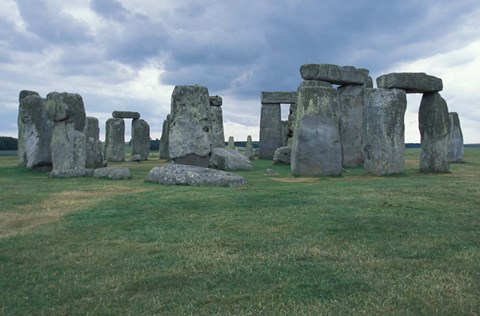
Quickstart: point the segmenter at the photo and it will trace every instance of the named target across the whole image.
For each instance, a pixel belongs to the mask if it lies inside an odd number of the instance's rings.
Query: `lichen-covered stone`
[[[352,66],[341,66],[329,64],[305,64],[300,67],[300,71],[302,79],[307,80],[315,80],[324,81],[328,82],[332,84],[345,85],[362,85],[366,83],[368,79],[368,70],[364,69],[358,69]]]
[[[169,150],[170,158],[176,163],[183,163],[206,167],[208,166],[212,143],[211,132],[212,126],[208,88],[197,85],[179,85],[174,88],[171,99],[171,116],[169,142]]]
[[[225,141],[223,121],[223,115],[222,108],[219,106],[213,106],[211,105],[210,107],[212,123],[212,149],[217,148],[224,148],[225,146]]]
[[[227,148],[215,148],[212,152],[209,167],[213,168],[226,171],[243,170],[252,170],[254,169],[253,165],[247,157],[238,151]]]
[[[170,159],[169,151],[168,146],[169,148],[169,140],[170,120],[170,115],[169,113],[164,121],[163,120],[162,132],[159,144],[159,159]]]
[[[18,149],[17,154],[19,165],[27,167],[29,169],[35,169],[42,168],[46,166],[51,166],[52,162],[50,148],[53,124],[47,117],[45,99],[41,98],[36,92],[23,90],[20,93],[19,101],[20,99],[18,121]]]
[[[450,124],[449,125],[449,142],[450,146],[449,147],[448,158],[449,162],[461,162],[463,158],[464,152],[464,145],[463,134],[462,132],[459,118],[458,113],[454,112],[450,112],[449,115]]]
[[[291,162],[291,148],[287,146],[278,148],[277,149],[274,154],[273,161],[276,164],[290,164]]]
[[[253,160],[254,156],[254,152],[252,139],[251,135],[248,135],[244,154],[249,160]]]
[[[132,141],[131,143],[132,149],[131,156],[139,155],[141,161],[147,160],[150,152],[150,128],[148,124],[145,120],[141,119],[133,119],[132,122],[132,130],[131,128],[132,136]]]
[[[229,136],[228,141],[227,148],[230,149],[234,150],[235,149],[235,145],[234,138],[233,136]]]
[[[419,126],[422,148],[420,160],[420,172],[449,172],[449,162],[448,158],[449,144],[449,119],[448,108],[446,102],[437,91],[432,93],[425,93],[422,98],[419,110]]]
[[[291,158],[291,171],[294,176],[333,176],[341,174],[342,170],[342,158],[339,128],[339,95],[336,89],[328,87],[307,85],[300,85],[297,95],[297,106],[296,121],[293,138]]]
[[[272,159],[273,157],[274,151],[278,148],[283,146],[283,139],[281,117],[281,108],[280,104],[261,104],[260,129],[260,151],[259,155],[261,159]]]
[[[407,93],[424,93],[441,91],[443,88],[443,84],[441,79],[433,76],[428,75],[424,73],[390,73],[381,76],[377,78],[377,88],[386,88],[390,89],[394,88],[403,90]]]
[[[86,141],[86,167],[98,168],[103,166],[103,159],[102,148],[101,143],[99,139],[99,122],[97,118],[93,117],[87,117],[86,119],[85,132],[84,130]]]
[[[131,179],[132,177],[130,169],[126,167],[107,167],[103,168],[99,168],[94,170],[93,177],[96,178],[105,178],[115,180],[122,180]]]
[[[159,166],[152,168],[147,176],[146,181],[156,183],[170,185],[182,185],[205,186],[230,187],[237,187],[245,184],[246,182],[244,178],[238,175],[219,170],[212,169],[195,166],[178,164],[171,164],[161,167]]]
[[[405,162],[404,117],[407,103],[405,90],[396,89],[366,89],[364,100],[365,104],[364,111],[364,134],[363,138],[364,144],[364,168],[365,172],[377,175],[389,175],[403,172]]]
[[[291,92],[281,91],[262,91],[261,94],[261,103],[264,104],[291,104],[296,103],[296,93],[295,91]]]
[[[222,97],[221,97],[217,95],[215,96],[209,96],[209,98],[210,106],[214,106],[218,107],[222,106],[223,102]]]
[[[127,111],[116,111],[112,112],[112,118],[117,118],[126,119],[124,118],[131,119],[138,119],[140,118],[140,114],[139,112]]]
[[[124,119],[120,118],[111,118],[106,121],[106,134],[104,148],[104,159],[109,162],[120,162],[125,160],[125,123]]]

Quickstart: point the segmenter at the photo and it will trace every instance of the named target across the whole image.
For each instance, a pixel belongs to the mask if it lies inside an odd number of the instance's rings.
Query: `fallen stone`
[[[276,150],[274,154],[273,161],[276,164],[290,164],[291,162],[291,148],[287,146],[283,147],[281,147]]]
[[[52,170],[49,175],[50,178],[66,178],[83,177],[87,176],[87,172],[85,168],[80,168],[78,169],[65,169],[61,170],[55,169],[57,170]]]
[[[160,167],[160,166],[152,168],[147,176],[146,181],[155,183],[171,185],[215,186],[222,187],[237,187],[246,184],[246,180],[242,177],[228,172],[195,166],[176,164],[168,164],[170,165]]]
[[[129,168],[123,167],[106,167],[104,168],[99,168],[94,170],[93,177],[96,178],[106,178],[114,180],[120,180],[131,179],[132,177],[131,173]]]
[[[139,112],[127,111],[113,111],[112,113],[112,117],[114,118],[118,118],[125,119],[123,118],[132,119],[138,119],[140,118],[140,114]]]
[[[254,167],[250,160],[243,154],[235,150],[227,148],[215,148],[212,152],[209,167],[221,170],[229,171],[240,170],[253,170]]]
[[[315,80],[324,81],[328,82],[332,84],[343,85],[363,85],[367,82],[368,78],[368,70],[364,69],[358,69],[352,66],[341,66],[329,64],[303,64],[300,68],[301,77],[305,80]]]
[[[133,162],[138,163],[142,161],[143,160],[141,155],[137,154],[135,155],[133,155],[129,160],[129,162]]]
[[[276,171],[270,168],[267,168],[264,173],[264,175],[271,176],[278,176],[281,174]]]
[[[449,162],[461,162],[463,158],[464,152],[464,145],[463,134],[461,129],[459,117],[456,112],[450,112],[449,115],[450,122],[449,127],[449,140],[450,145],[448,154],[448,158]]]
[[[443,84],[441,79],[433,76],[428,75],[424,73],[408,73],[391,73],[383,75],[377,78],[377,87],[390,89],[394,88],[403,90],[407,93],[424,93],[441,91],[443,88]]]

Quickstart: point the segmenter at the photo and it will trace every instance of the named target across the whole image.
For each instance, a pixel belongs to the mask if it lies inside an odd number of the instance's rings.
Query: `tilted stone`
[[[341,174],[342,170],[342,158],[339,129],[339,97],[337,89],[326,87],[317,87],[301,85],[298,91],[297,98],[297,115],[293,138],[291,158],[291,171],[294,176],[333,176]]]
[[[291,104],[296,103],[296,93],[295,91],[291,92],[279,91],[262,91],[261,94],[261,103],[264,104],[278,104],[276,103],[285,104]]]
[[[217,95],[215,96],[209,96],[210,107],[211,106],[218,106],[216,107],[222,106],[223,102],[222,97],[221,97]]]
[[[365,104],[363,117],[364,121],[364,134],[363,138],[364,144],[364,168],[365,172],[377,175],[388,175],[404,172],[405,157],[404,124],[404,117],[407,103],[405,91],[397,89],[366,89],[364,100]]]
[[[106,133],[104,149],[104,159],[110,162],[119,162],[125,160],[125,123],[124,119],[120,118],[111,118],[106,121]]]
[[[105,178],[115,180],[122,180],[131,179],[132,177],[130,169],[126,167],[106,167],[102,168],[99,168],[94,170],[93,177],[96,178]]]
[[[356,85],[358,86],[343,86],[338,88],[340,101],[340,133],[342,149],[342,165],[345,167],[355,167],[362,166],[364,161],[363,154],[363,123],[364,97],[365,87]]]
[[[352,66],[341,66],[329,64],[303,64],[300,68],[301,77],[305,80],[317,80],[324,81],[328,82],[332,84],[345,85],[345,84],[362,85],[366,83],[368,78],[368,70],[364,69],[358,69]]]
[[[212,139],[212,149],[215,148],[224,148],[225,146],[225,141],[223,121],[223,112],[221,107],[219,106],[212,106],[211,104],[210,108],[212,125],[211,135]]]
[[[86,152],[86,142],[84,130],[86,122],[85,110],[82,97],[78,94],[52,92],[47,95],[46,108],[49,119],[54,122],[52,133],[51,146],[50,146],[52,158],[52,177],[73,177],[85,175]]]
[[[290,164],[291,162],[291,151],[292,151],[290,147],[284,146],[286,147],[281,147],[276,150],[274,154],[273,161],[276,164]]]
[[[85,131],[84,131],[86,139],[86,164],[85,162],[86,167],[98,168],[103,166],[103,159],[102,148],[101,143],[99,139],[99,122],[97,118],[93,117],[87,117],[86,120]]]
[[[276,149],[283,146],[283,138],[281,118],[281,108],[280,104],[261,104],[260,129],[260,150],[259,155],[261,159],[272,159]]]
[[[377,88],[392,88],[401,89],[406,91],[406,93],[424,93],[440,91],[443,89],[443,84],[441,79],[424,73],[391,73],[383,75],[377,78]]]
[[[237,187],[245,184],[246,182],[244,178],[238,175],[219,170],[212,169],[188,165],[174,164],[170,164],[162,167],[157,166],[151,169],[146,179],[147,182],[151,182],[169,185],[182,185],[205,186],[230,187]]]
[[[450,112],[449,115],[450,124],[449,125],[449,140],[450,145],[449,147],[448,158],[449,162],[461,162],[463,158],[464,152],[464,144],[463,135],[458,114],[455,112]]]
[[[17,153],[19,165],[24,166],[30,169],[37,169],[52,165],[50,146],[52,134],[53,122],[48,120],[46,110],[45,99],[41,98],[36,92],[30,91],[20,91],[20,98],[18,121],[18,149]]]
[[[449,119],[448,108],[446,102],[437,91],[432,93],[425,93],[422,98],[419,110],[419,127],[421,138],[421,142],[422,148],[420,160],[420,172],[449,172],[449,162],[448,158],[449,144]]]
[[[253,165],[247,157],[238,151],[227,148],[215,148],[212,152],[209,167],[217,169],[226,171],[243,170],[253,170]]]
[[[132,141],[131,143],[132,149],[131,156],[139,155],[141,161],[147,160],[150,152],[150,128],[148,124],[145,120],[141,119],[133,119],[132,122],[132,130],[131,128],[132,136]]]
[[[129,111],[114,111],[112,112],[112,116],[113,118],[132,119],[138,119],[140,118],[140,114],[139,112]]]
[[[168,146],[169,148],[169,140],[170,120],[170,114],[168,114],[166,118],[163,122],[162,128],[162,132],[159,144],[159,159],[170,159],[169,151]]]
[[[174,88],[171,99],[171,117],[169,141],[169,150],[170,158],[176,163],[189,164],[207,167],[212,144],[211,131],[212,127],[208,89],[198,85],[193,85],[183,86],[179,85]]]

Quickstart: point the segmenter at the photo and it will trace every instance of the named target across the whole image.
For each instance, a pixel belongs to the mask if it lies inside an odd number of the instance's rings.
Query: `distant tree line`
[[[18,142],[16,138],[10,137],[0,136],[0,150],[18,150]]]

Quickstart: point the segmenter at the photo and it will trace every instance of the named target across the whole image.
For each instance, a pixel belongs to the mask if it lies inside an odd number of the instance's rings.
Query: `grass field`
[[[348,169],[342,177],[313,179],[292,178],[289,174],[289,167],[272,165],[270,161],[255,160],[255,172],[238,172],[248,180],[247,185],[237,188],[163,186],[144,182],[145,176],[152,167],[164,162],[154,157],[140,164],[118,163],[131,167],[134,179],[125,181],[98,180],[90,178],[50,179],[43,173],[27,171],[16,166],[16,156],[0,155],[0,314],[5,315],[216,315],[302,315],[480,315],[480,148],[466,148],[464,163],[451,165],[451,174],[418,174],[419,149],[407,149],[405,174],[389,177],[364,176],[362,169]],[[276,169],[281,176],[270,177],[263,175],[266,168]]]

